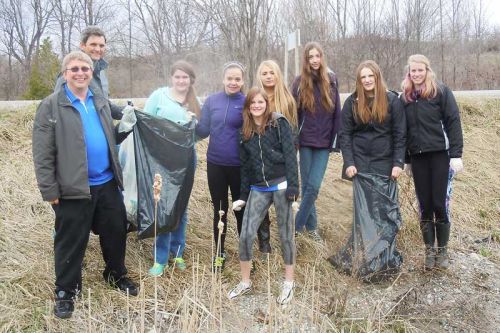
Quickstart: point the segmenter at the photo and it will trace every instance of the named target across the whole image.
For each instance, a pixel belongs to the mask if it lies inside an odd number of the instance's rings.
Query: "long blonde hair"
[[[401,85],[405,101],[410,102],[414,101],[412,94],[416,91],[415,86],[411,79],[410,74],[410,69],[411,63],[417,63],[424,64],[426,68],[426,77],[424,82],[423,89],[419,92],[421,97],[428,99],[436,97],[438,91],[438,87],[436,79],[436,75],[430,66],[430,61],[426,56],[419,54],[414,54],[409,57],[405,68],[407,73]]]
[[[261,62],[257,70],[256,80],[261,88],[264,88],[261,76],[261,73],[266,66],[273,71],[275,79],[275,85],[273,89],[273,95],[268,96],[271,104],[274,104],[274,108],[271,108],[271,111],[282,113],[293,127],[298,127],[298,119],[295,100],[287,87],[284,83],[283,76],[278,64],[272,60],[266,60]]]
[[[356,85],[357,105],[354,109],[354,115],[361,123],[366,124],[371,120],[381,123],[385,120],[388,112],[387,87],[382,75],[380,68],[377,63],[371,60],[366,60],[359,65],[356,71]],[[366,92],[361,82],[361,71],[365,68],[370,69],[373,73],[375,78],[374,99],[371,108],[367,100]]]
[[[301,75],[299,87],[300,94],[299,95],[299,105],[310,112],[315,112],[314,84],[313,81],[313,71],[309,63],[309,52],[315,48],[319,53],[321,58],[320,66],[318,72],[318,80],[321,96],[321,104],[328,112],[333,112],[335,104],[331,97],[330,80],[324,52],[320,45],[315,42],[310,42],[305,45],[303,54]]]
[[[244,141],[248,141],[252,137],[254,133],[263,134],[270,121],[272,117],[272,113],[269,107],[269,99],[267,94],[263,88],[257,87],[252,87],[249,91],[246,97],[242,113],[243,119],[242,132]],[[253,119],[253,117],[250,111],[250,106],[254,97],[260,94],[266,102],[266,107],[265,111],[263,115],[263,120],[261,126],[258,126]]]
[[[201,115],[201,108],[199,102],[197,98],[195,89],[194,85],[196,78],[193,67],[188,62],[183,60],[179,60],[174,63],[171,67],[170,71],[170,75],[173,76],[176,71],[179,70],[189,75],[190,81],[189,89],[186,98],[187,106],[188,110],[196,114],[197,119],[200,119]]]

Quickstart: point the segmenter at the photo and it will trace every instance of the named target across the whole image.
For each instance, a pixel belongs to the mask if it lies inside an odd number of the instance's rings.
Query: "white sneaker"
[[[252,288],[252,283],[251,281],[248,283],[241,282],[231,290],[228,294],[228,298],[231,299],[235,298],[241,295],[243,295],[250,292]]]
[[[289,303],[293,298],[293,291],[295,286],[295,282],[284,281],[283,286],[282,292],[281,293],[278,297],[277,299],[277,303],[283,305]]]

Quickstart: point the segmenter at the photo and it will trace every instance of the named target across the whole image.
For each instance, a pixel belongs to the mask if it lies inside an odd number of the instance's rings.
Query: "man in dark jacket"
[[[74,309],[73,299],[82,289],[82,275],[81,268],[91,229],[98,233],[105,263],[104,278],[108,283],[131,295],[137,295],[138,291],[136,285],[126,276],[127,272],[124,264],[126,241],[126,214],[120,190],[122,186],[122,173],[118,160],[116,148],[117,141],[122,141],[132,129],[136,119],[133,108],[127,107],[121,122],[115,129],[113,125],[108,101],[99,94],[95,94],[89,86],[92,76],[93,63],[89,56],[79,50],[67,55],[63,60],[62,71],[65,81],[60,90],[45,98],[41,103],[36,113],[33,130],[33,157],[37,181],[43,200],[50,203],[55,213],[55,234],[54,239],[55,271],[56,278],[55,285],[56,300],[54,310],[55,315],[60,318],[70,318]]]
[[[95,26],[88,26],[81,34],[80,50],[88,55],[93,60],[93,74],[90,83],[90,89],[96,94],[100,94],[108,101],[111,112],[112,118],[118,120],[122,119],[122,114],[124,107],[119,106],[109,101],[109,84],[106,73],[109,64],[103,59],[106,47],[106,38],[103,30]],[[65,81],[63,75],[59,75],[56,82],[54,91],[56,92],[60,90]]]

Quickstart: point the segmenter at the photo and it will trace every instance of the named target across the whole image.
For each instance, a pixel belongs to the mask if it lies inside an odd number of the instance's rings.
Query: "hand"
[[[134,107],[127,105],[123,110],[123,116],[120,122],[119,127],[119,131],[120,133],[132,131],[133,127],[136,123],[137,119],[135,113]]]
[[[235,211],[241,211],[241,210],[246,204],[246,202],[242,200],[238,200],[234,202],[233,201],[232,208]]]
[[[292,210],[296,212],[299,211],[299,206],[300,206],[298,202],[296,201],[295,200],[292,204]]]
[[[288,187],[286,190],[285,195],[288,201],[296,201],[298,197],[298,190],[292,187]]]
[[[413,173],[412,175],[412,169],[411,164],[404,164],[404,170],[406,174],[408,177],[412,177]]]
[[[197,118],[196,114],[190,111],[187,111],[187,114],[189,118],[195,119]]]
[[[350,166],[346,169],[345,173],[348,178],[352,178],[357,174],[357,170],[355,166]]]
[[[59,203],[59,199],[57,198],[53,200],[51,200],[50,199],[49,204],[54,205],[58,205]]]
[[[396,179],[400,176],[403,171],[403,169],[397,166],[396,166],[392,168],[391,178],[395,180]]]
[[[463,171],[464,168],[462,159],[460,158],[451,158],[450,161],[450,167],[455,173],[459,173]]]

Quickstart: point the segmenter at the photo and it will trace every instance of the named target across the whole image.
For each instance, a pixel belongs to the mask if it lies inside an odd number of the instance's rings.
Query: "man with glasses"
[[[102,95],[108,100],[111,112],[112,118],[117,120],[121,119],[124,108],[109,101],[109,84],[106,73],[106,69],[108,68],[108,63],[103,59],[106,47],[106,38],[103,30],[95,26],[90,26],[83,30],[81,36],[80,49],[92,59],[93,63],[93,73],[90,85],[91,90]],[[59,75],[56,82],[54,91],[58,91],[64,82],[64,77]]]
[[[70,318],[74,309],[74,298],[82,289],[82,264],[91,229],[98,233],[105,266],[103,274],[105,281],[124,292],[134,296],[138,294],[138,287],[126,276],[127,270],[124,263],[126,243],[126,213],[120,190],[122,186],[122,172],[117,158],[116,144],[122,141],[130,132],[136,121],[133,108],[126,108],[121,123],[114,128],[108,100],[99,94],[95,94],[90,84],[93,76],[93,62],[89,56],[78,50],[67,55],[63,60],[61,71],[65,81],[59,90],[43,100],[37,109],[33,130],[33,157],[37,181],[43,200],[50,203],[55,213],[54,253],[55,257],[55,299],[54,314],[60,318]]]

